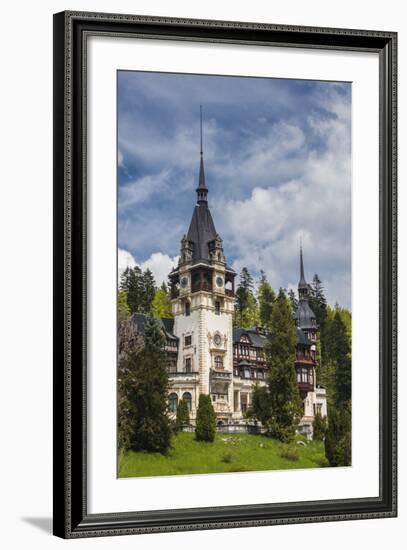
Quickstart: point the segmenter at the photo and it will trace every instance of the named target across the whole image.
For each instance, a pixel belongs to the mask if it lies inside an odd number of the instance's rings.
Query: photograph
[[[122,478],[340,467],[352,466],[352,82],[123,70],[117,70],[117,477]]]

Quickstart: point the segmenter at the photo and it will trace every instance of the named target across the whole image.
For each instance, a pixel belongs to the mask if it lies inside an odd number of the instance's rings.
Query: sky
[[[118,71],[118,260],[119,273],[128,265],[138,265],[152,270],[158,284],[167,280],[168,272],[177,264],[182,236],[187,233],[196,199],[199,167],[200,135],[199,108],[203,108],[203,143],[206,183],[209,190],[208,201],[217,231],[222,238],[227,262],[238,272],[246,265],[256,281],[262,268],[273,287],[297,288],[299,277],[299,247],[302,242],[306,279],[310,283],[315,272],[322,281],[329,304],[351,308],[351,83],[124,71]]]

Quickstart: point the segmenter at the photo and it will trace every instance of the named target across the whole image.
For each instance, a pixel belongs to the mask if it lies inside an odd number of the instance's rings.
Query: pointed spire
[[[208,190],[206,186],[205,179],[204,167],[203,156],[203,142],[202,119],[202,105],[200,105],[200,159],[199,182],[197,190],[196,188],[197,196],[197,200],[198,204],[207,204],[207,196]]]
[[[300,246],[300,279],[298,287],[300,289],[307,289],[308,291],[308,285],[306,282],[304,272],[303,256],[302,247],[302,243]]]

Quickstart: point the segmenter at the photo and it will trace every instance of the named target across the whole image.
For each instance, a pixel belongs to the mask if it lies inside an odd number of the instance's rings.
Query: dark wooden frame
[[[249,23],[74,12],[63,12],[54,15],[54,535],[66,538],[266,525],[356,519],[392,517],[396,515],[397,476],[396,417],[396,304],[397,300],[396,151],[397,128],[396,123],[396,33],[359,30],[272,25]],[[163,39],[264,45],[378,52],[380,63],[380,212],[380,347],[379,353],[380,375],[380,496],[376,498],[358,498],[339,500],[151,511],[132,513],[87,514],[86,469],[86,207],[86,41],[88,36],[101,33],[117,36],[153,37]]]

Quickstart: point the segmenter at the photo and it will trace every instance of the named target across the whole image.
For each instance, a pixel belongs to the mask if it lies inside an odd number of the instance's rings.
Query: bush
[[[213,442],[215,438],[216,428],[216,415],[209,395],[200,394],[196,420],[196,439],[199,441]]]
[[[222,457],[222,462],[227,464],[231,463],[233,458],[231,453],[225,453]]]
[[[287,447],[280,453],[280,457],[291,461],[298,461],[300,457],[299,456],[298,450],[292,447]]]
[[[313,425],[313,440],[321,441],[324,439],[326,432],[327,427],[327,423],[326,418],[321,416],[322,415],[318,412],[316,413]]]
[[[183,399],[181,399],[178,404],[176,419],[176,428],[177,430],[181,430],[183,426],[185,426],[189,425],[190,421],[188,406],[187,402]]]

